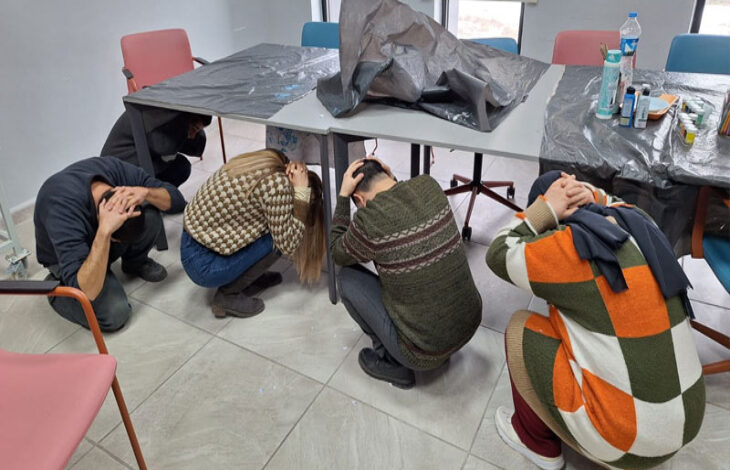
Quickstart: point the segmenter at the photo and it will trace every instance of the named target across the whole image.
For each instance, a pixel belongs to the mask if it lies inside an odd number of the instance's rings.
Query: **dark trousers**
[[[183,184],[190,177],[191,171],[191,164],[185,155],[181,154],[177,154],[176,158],[170,162],[166,162],[164,169],[156,173],[156,178],[162,181],[167,182],[177,187]]]
[[[102,331],[116,331],[125,325],[129,318],[131,308],[122,284],[116,277],[109,268],[114,261],[121,258],[124,265],[132,266],[145,262],[151,249],[154,245],[162,225],[162,219],[159,211],[149,208],[144,211],[145,223],[145,231],[137,241],[129,244],[111,243],[110,248],[108,266],[103,287],[96,299],[91,302],[95,312],[97,320]],[[49,303],[58,314],[70,321],[89,328],[87,320],[80,303],[74,299],[58,297],[49,297]],[[47,279],[53,279],[60,280],[60,270],[58,265],[48,266],[50,273]]]
[[[412,369],[417,369],[405,358],[400,349],[396,327],[386,309],[382,297],[382,289],[379,277],[360,265],[356,265],[341,268],[337,277],[341,299],[351,317],[372,340],[373,350],[382,358],[395,362]]]

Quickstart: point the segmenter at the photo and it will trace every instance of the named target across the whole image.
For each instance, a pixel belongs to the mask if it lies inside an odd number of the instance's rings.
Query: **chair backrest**
[[[124,67],[131,71],[137,86],[139,90],[145,86],[150,86],[172,77],[189,71],[194,68],[192,54],[187,34],[184,29],[168,29],[127,35],[121,38],[121,46],[124,63]],[[134,92],[131,82],[128,80],[129,94]]]
[[[602,66],[604,61],[600,51],[600,47],[601,43],[605,43],[608,49],[620,49],[620,34],[618,30],[610,30],[606,31],[596,30],[569,30],[559,32],[556,37],[554,43],[554,48],[552,60],[552,64],[596,66]],[[636,56],[634,56],[634,65],[636,60]]]
[[[730,74],[730,36],[695,34],[682,34],[674,37],[671,45],[666,64],[666,71],[723,74]]]
[[[301,47],[319,47],[333,49],[339,49],[339,24],[331,22],[306,22],[302,28]]]
[[[491,38],[475,38],[470,40],[477,43],[487,45],[498,49],[515,54],[518,54],[518,45],[515,39],[507,37],[493,37]]]

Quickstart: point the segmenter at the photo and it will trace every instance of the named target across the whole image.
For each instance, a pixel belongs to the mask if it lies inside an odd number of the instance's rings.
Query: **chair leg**
[[[512,202],[498,194],[490,189],[485,185],[483,184],[478,187],[479,189],[479,193],[483,194],[508,207],[520,213],[523,209],[518,206]]]
[[[218,116],[219,132],[220,137],[222,152],[224,165],[225,164],[227,163],[226,148],[225,150],[224,136],[222,128],[222,119]]]
[[[691,326],[698,331],[726,348],[730,349],[730,337],[713,329],[702,324],[695,320],[690,320]]]
[[[132,422],[120,387],[116,375],[112,383],[112,389],[122,417],[123,422],[129,438],[138,466],[140,470],[146,470],[147,468]]]
[[[709,364],[703,365],[703,375],[709,375],[721,373],[730,372],[730,360],[724,360],[726,361],[721,361]]]

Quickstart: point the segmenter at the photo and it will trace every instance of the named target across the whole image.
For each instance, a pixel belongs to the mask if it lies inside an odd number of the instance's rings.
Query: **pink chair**
[[[187,34],[184,29],[168,29],[127,35],[122,37],[121,44],[124,65],[122,72],[127,79],[128,91],[131,94],[145,87],[153,85],[173,77],[194,70],[194,62],[204,65],[209,62],[199,57],[193,57]],[[227,161],[221,120],[218,116],[219,131],[224,163]]]
[[[602,66],[604,61],[600,51],[600,47],[601,43],[605,43],[608,49],[620,49],[620,34],[618,30],[601,31],[597,30],[569,30],[558,33],[555,39],[552,63],[557,64],[580,66]],[[634,57],[634,67],[636,63],[636,54]]]
[[[80,290],[67,287],[58,287],[58,281],[0,281],[0,294],[61,296],[74,298],[81,303],[100,354],[19,354],[0,350],[0,469],[63,469],[92,424],[111,386],[115,397],[140,470],[146,467],[122,393],[115,375],[116,360],[109,356],[90,301]]]

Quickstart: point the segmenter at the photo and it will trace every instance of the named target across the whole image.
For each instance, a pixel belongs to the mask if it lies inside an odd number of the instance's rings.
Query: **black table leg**
[[[341,188],[343,178],[349,164],[349,148],[348,143],[350,140],[347,136],[339,134],[333,134],[333,144],[334,148],[333,150],[335,165],[336,190],[338,195]]]
[[[147,140],[141,109],[133,104],[126,102],[124,104],[129,117],[139,163],[142,168],[149,174],[154,177],[155,175]],[[163,224],[156,240],[156,246],[158,251],[163,251],[168,249],[168,245],[166,237],[165,229]]]
[[[425,145],[423,148],[423,170],[424,174],[428,175],[430,174],[431,156],[431,146]]]
[[[328,274],[329,298],[333,304],[337,304],[336,272],[335,265],[330,248],[330,234],[332,218],[332,201],[330,179],[329,166],[328,135],[319,136],[320,148],[320,158],[323,188],[324,210],[327,249],[326,250],[326,258]]]
[[[410,175],[412,179],[420,174],[420,145],[411,143],[411,173]]]

